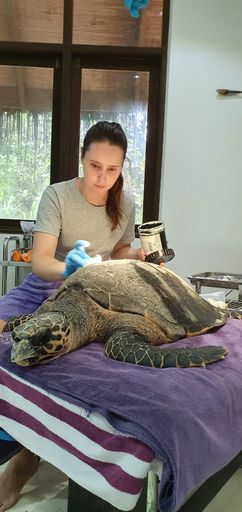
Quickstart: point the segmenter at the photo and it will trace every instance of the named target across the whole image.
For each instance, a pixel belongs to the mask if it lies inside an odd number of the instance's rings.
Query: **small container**
[[[174,258],[175,254],[173,250],[167,247],[167,242],[165,232],[165,226],[163,222],[159,221],[151,221],[142,224],[138,226],[138,230],[141,243],[143,249],[145,254],[145,261],[158,264],[162,262],[166,262]]]
[[[26,251],[32,249],[33,241],[33,234],[31,233],[24,233],[23,236],[23,240],[24,248]]]

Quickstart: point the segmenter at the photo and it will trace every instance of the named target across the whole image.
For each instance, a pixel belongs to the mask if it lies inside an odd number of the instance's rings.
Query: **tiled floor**
[[[221,490],[204,510],[204,512],[242,512],[242,468],[239,468]]]
[[[67,512],[67,479],[65,475],[53,466],[41,460],[39,469],[36,474],[23,489],[21,498],[15,506],[11,508],[12,512]],[[1,466],[0,471],[5,467]]]
[[[41,461],[39,470],[26,487],[25,487],[20,500],[11,510],[13,512],[67,512],[67,480],[64,474],[52,466],[45,462]],[[212,501],[204,510],[204,512],[242,512],[242,468],[240,468]]]

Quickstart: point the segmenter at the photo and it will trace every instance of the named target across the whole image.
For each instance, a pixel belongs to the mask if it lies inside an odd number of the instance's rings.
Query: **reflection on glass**
[[[1,66],[0,70],[0,219],[31,219],[35,218],[40,197],[44,189],[50,182],[51,127],[52,121],[52,91],[53,71],[49,69],[27,68]]]
[[[40,0],[36,1],[26,0],[0,0],[0,41],[6,41],[29,42],[50,42],[57,43],[62,41],[63,27],[63,10],[64,0]]]
[[[90,126],[100,120],[115,121],[120,123],[126,134],[128,141],[128,148],[127,157],[124,164],[123,175],[124,176],[125,188],[131,192],[135,199],[136,207],[136,223],[142,223],[143,201],[145,160],[148,88],[149,73],[144,72],[100,70],[83,70],[82,75],[81,131],[80,138],[81,145],[86,132]],[[81,163],[80,161],[80,175],[81,173]]]
[[[86,2],[82,0],[74,0],[73,27],[73,42],[79,44],[97,45],[128,46],[160,47],[161,43],[163,0],[154,0],[150,1],[147,7],[140,10],[140,16],[137,18],[131,17],[129,11],[124,7],[123,0],[103,0],[100,7],[100,0],[90,0]]]

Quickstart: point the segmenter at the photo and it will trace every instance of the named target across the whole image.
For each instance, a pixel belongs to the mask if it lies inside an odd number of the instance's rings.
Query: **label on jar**
[[[154,252],[157,252],[162,255],[163,251],[161,241],[160,234],[155,234],[153,235],[146,235],[144,236],[140,235],[140,239],[145,255],[147,255]]]

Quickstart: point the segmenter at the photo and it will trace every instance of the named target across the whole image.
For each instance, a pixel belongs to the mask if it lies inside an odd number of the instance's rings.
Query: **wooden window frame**
[[[66,180],[78,176],[79,156],[79,140],[81,93],[80,81],[82,68],[95,69],[126,70],[137,70],[149,72],[149,86],[147,128],[147,142],[146,146],[143,212],[143,221],[158,219],[159,209],[164,123],[167,56],[170,0],[164,0],[161,48],[96,46],[72,44],[72,24],[73,0],[64,0],[64,9],[63,44],[4,42],[0,42],[0,65],[6,65],[40,67],[49,67],[54,70],[52,116],[51,157],[50,183]],[[20,219],[0,219],[0,233],[21,233]]]

